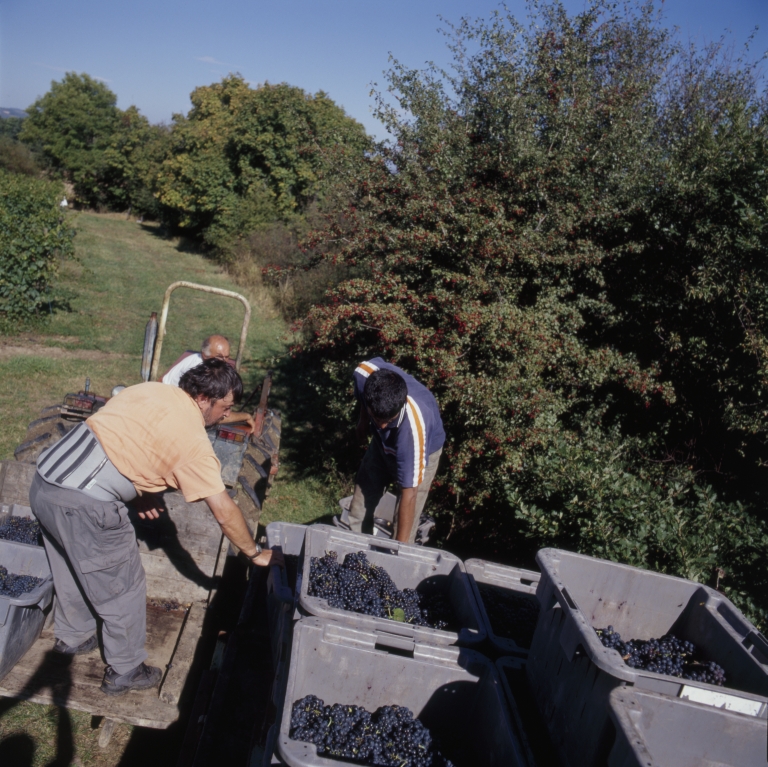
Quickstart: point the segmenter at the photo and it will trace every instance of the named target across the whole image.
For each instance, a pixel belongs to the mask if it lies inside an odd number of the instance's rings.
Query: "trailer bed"
[[[40,636],[0,683],[0,696],[22,699],[37,703],[57,705],[90,713],[108,720],[164,730],[179,718],[181,700],[186,693],[193,694],[196,681],[189,678],[208,608],[220,582],[229,546],[205,502],[187,503],[179,493],[171,492],[164,495],[167,511],[156,521],[134,520],[141,557],[147,580],[147,663],[162,668],[164,675],[158,691],[107,698],[99,689],[104,675],[105,662],[99,651],[83,656],[62,656],[52,652],[54,640],[51,612]],[[0,466],[0,502],[29,505],[28,489],[35,466],[9,461]]]

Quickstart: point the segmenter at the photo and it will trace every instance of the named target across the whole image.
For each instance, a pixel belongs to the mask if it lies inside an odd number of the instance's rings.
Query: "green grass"
[[[88,376],[95,392],[107,395],[115,384],[138,384],[145,325],[152,311],[160,312],[164,290],[174,281],[185,280],[242,292],[214,263],[162,236],[156,225],[139,225],[116,215],[74,214],[77,230],[75,259],[62,264],[57,289],[60,299],[47,317],[0,336],[0,459],[13,459],[13,449],[23,440],[28,422],[37,418],[43,407],[60,403],[65,393],[80,389]],[[348,484],[334,471],[319,472],[308,458],[313,439],[307,422],[317,404],[308,400],[308,393],[293,386],[293,376],[286,373],[287,327],[264,295],[245,293],[252,306],[252,319],[241,372],[247,391],[260,385],[265,369],[276,368],[273,404],[281,408],[283,419],[280,471],[263,510],[262,524],[278,520],[295,522],[328,521],[337,510],[336,500],[349,491]],[[120,725],[108,749],[100,750],[91,716],[54,707],[0,700],[0,763],[37,767],[55,764],[78,764],[87,767],[175,764],[178,733],[166,744],[161,734]],[[184,349],[198,349],[202,338],[215,331],[229,336],[235,348],[243,315],[242,306],[237,301],[181,289],[173,294],[160,368],[165,370]],[[8,352],[8,346],[23,348],[27,353]],[[70,760],[67,744],[74,744]]]

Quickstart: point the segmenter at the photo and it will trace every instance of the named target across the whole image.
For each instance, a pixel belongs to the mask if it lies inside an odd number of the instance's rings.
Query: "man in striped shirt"
[[[351,530],[372,534],[374,511],[389,484],[394,482],[399,489],[395,521],[395,540],[414,543],[422,511],[435,474],[445,438],[442,422],[436,400],[425,386],[399,368],[378,357],[359,364],[354,373],[355,395],[362,404],[357,428],[358,438],[363,441],[372,428],[373,436],[357,475],[355,488],[349,511]]]

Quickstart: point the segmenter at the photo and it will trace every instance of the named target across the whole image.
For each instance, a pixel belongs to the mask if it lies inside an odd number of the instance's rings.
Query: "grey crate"
[[[555,549],[542,549],[536,557],[542,573],[537,592],[541,610],[526,668],[541,711],[564,764],[580,767],[603,763],[608,749],[608,695],[614,688],[628,685],[677,697],[694,699],[702,704],[721,705],[764,718],[768,715],[768,643],[726,597],[713,590],[683,579]],[[612,625],[626,639],[648,639],[670,633],[695,643],[704,655],[725,668],[728,689],[627,667],[616,650],[604,648],[593,629]]]
[[[14,503],[9,505],[5,504],[0,504],[0,525],[1,527],[9,516],[16,517],[20,517],[30,519],[35,519],[34,515],[30,507]],[[11,541],[18,545],[27,546],[31,544],[23,544],[16,541]],[[37,548],[43,544],[36,544],[33,547]]]
[[[518,741],[509,722],[509,714],[494,665],[479,653],[463,648],[412,643],[412,657],[388,651],[389,642],[395,638],[332,621],[306,617],[295,624],[287,689],[282,715],[278,745],[280,757],[292,767],[327,767],[348,763],[318,756],[315,745],[294,740],[289,737],[292,704],[308,694],[316,695],[328,705],[348,703],[361,706],[372,712],[384,705],[406,706],[431,730],[445,755],[459,767],[514,767],[525,764]]]
[[[768,757],[768,723],[764,720],[665,696],[661,694],[626,688],[618,688],[612,691],[609,700],[610,720],[615,729],[614,743],[607,760],[608,767],[701,767],[705,765],[716,765],[720,767],[765,767]]]
[[[497,654],[506,655],[510,654],[527,656],[529,649],[524,643],[518,643],[512,638],[497,635],[494,631],[478,585],[484,584],[515,593],[515,595],[529,599],[537,605],[536,589],[541,575],[537,572],[502,565],[480,559],[471,559],[464,562],[464,566],[471,583],[490,644]]]
[[[439,645],[477,645],[485,639],[485,629],[462,562],[458,557],[445,551],[344,531],[327,525],[313,525],[308,530],[305,542],[304,561],[299,601],[303,610],[312,615],[345,622],[366,629]],[[341,562],[348,553],[363,551],[367,554],[369,561],[386,569],[398,589],[415,588],[428,578],[447,593],[461,627],[458,632],[441,630],[365,615],[330,607],[326,600],[308,595],[310,557],[321,557],[329,551],[336,551]]]
[[[269,568],[267,583],[267,609],[273,662],[277,665],[284,651],[285,643],[291,639],[287,637],[292,621],[298,618],[297,602],[298,598],[298,588],[290,583],[287,569],[274,566]],[[278,549],[285,555],[299,557],[298,571],[300,568],[307,526],[283,522],[273,522],[268,525],[266,530],[267,548]],[[298,581],[300,575],[297,571],[295,577]]]
[[[0,681],[5,676],[30,647],[42,631],[46,610],[51,603],[53,591],[53,582],[45,550],[41,547],[21,544],[0,540],[0,562],[9,572],[20,575],[29,575],[46,579],[33,590],[19,597],[0,596]]]

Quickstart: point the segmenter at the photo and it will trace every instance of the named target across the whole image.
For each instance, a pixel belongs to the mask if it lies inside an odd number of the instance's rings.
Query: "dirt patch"
[[[22,337],[14,338],[0,338],[0,359],[5,359],[16,356],[42,356],[57,359],[72,359],[92,361],[99,361],[117,358],[125,358],[131,356],[126,354],[105,352],[99,350],[77,349],[69,349],[56,346],[50,346],[33,337],[26,338]],[[57,341],[61,343],[77,341],[77,339],[64,336],[46,337],[46,341]]]

